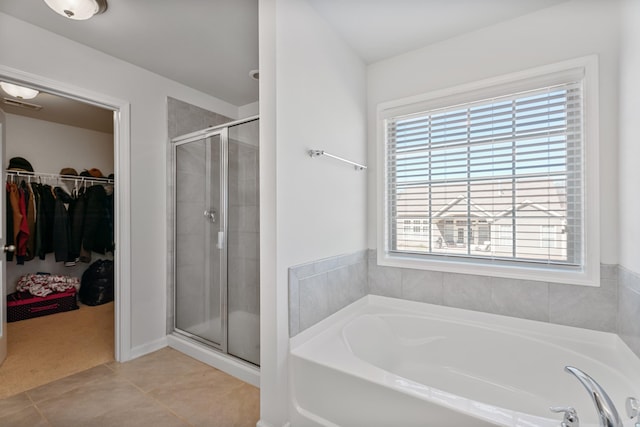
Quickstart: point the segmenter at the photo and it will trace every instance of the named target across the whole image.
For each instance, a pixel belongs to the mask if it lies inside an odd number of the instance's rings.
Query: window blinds
[[[582,79],[570,82],[454,106],[389,118],[386,122],[386,184],[388,247],[389,252],[500,259],[553,264],[580,265],[583,254],[582,230],[583,226],[583,167],[582,163],[583,115]]]

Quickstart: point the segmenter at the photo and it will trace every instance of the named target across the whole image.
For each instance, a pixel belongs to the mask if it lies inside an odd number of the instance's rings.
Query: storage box
[[[34,296],[28,292],[17,292],[7,295],[7,322],[12,322],[37,317],[43,316],[55,313],[69,311],[78,309],[76,293],[75,288],[68,291],[53,293],[43,297]]]

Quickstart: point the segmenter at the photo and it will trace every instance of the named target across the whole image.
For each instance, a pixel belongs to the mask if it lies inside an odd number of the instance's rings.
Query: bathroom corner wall
[[[618,185],[614,190],[619,194],[618,221],[619,235],[614,240],[619,244],[619,306],[618,333],[634,352],[640,356],[640,246],[637,239],[640,234],[640,200],[637,186],[640,181],[640,169],[637,164],[640,157],[640,144],[638,144],[638,135],[640,131],[640,122],[637,118],[640,107],[640,83],[637,78],[640,71],[640,28],[637,24],[640,19],[640,2],[633,0],[622,0],[620,33],[619,124],[618,159],[619,164],[617,169]]]
[[[292,337],[351,303],[368,294],[367,277],[367,250],[329,258],[289,268],[289,335]]]

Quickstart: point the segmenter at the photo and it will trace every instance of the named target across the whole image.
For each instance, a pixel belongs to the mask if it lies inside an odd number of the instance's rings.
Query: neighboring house
[[[566,190],[547,177],[536,180],[516,183],[490,180],[482,183],[460,184],[444,184],[414,187],[397,194],[397,208],[395,240],[397,250],[421,253],[494,256],[498,258],[520,258],[541,259],[562,262],[568,260],[568,247]]]

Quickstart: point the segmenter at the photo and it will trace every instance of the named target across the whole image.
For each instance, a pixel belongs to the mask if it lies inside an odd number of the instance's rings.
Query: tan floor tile
[[[115,377],[108,377],[96,380],[86,385],[78,387],[52,398],[36,403],[42,414],[55,427],[62,427],[92,425],[91,420],[106,414],[117,414],[121,408],[144,403],[147,399],[142,392],[126,381]]]
[[[0,417],[0,425],[4,427],[50,427],[49,423],[44,419],[34,406],[30,406],[10,415]]]
[[[254,426],[259,418],[259,393],[258,389],[220,371],[211,370],[193,374],[177,379],[173,384],[152,390],[149,394],[167,406],[174,412],[194,426],[213,427],[227,427]]]
[[[205,410],[190,413],[186,418],[189,423],[196,427],[254,427],[259,419],[259,390],[251,385],[246,384],[241,387],[233,390],[220,399],[210,403],[210,406]]]
[[[34,403],[29,398],[26,393],[20,393],[11,397],[0,400],[0,417],[3,417],[12,414],[32,405]]]
[[[0,401],[0,426],[5,427],[116,427],[183,427],[190,426],[213,427],[254,427],[259,418],[259,390],[225,373],[191,358],[172,349],[167,348],[125,363],[108,363]]]
[[[115,377],[115,373],[103,365],[101,365],[69,376],[30,390],[26,392],[33,401],[37,403],[41,401],[53,398],[79,387],[84,386],[94,381],[110,377]]]
[[[127,379],[143,390],[148,391],[166,384],[170,384],[174,382],[176,378],[195,372],[213,369],[209,366],[168,347],[129,362],[109,364],[108,366],[115,371],[117,375],[121,376]]]
[[[129,404],[119,407],[117,411],[111,411],[98,417],[88,420],[87,427],[141,427],[145,426],[162,427],[191,427],[187,423],[180,419],[175,415],[152,399],[146,396],[145,400],[136,399]]]

